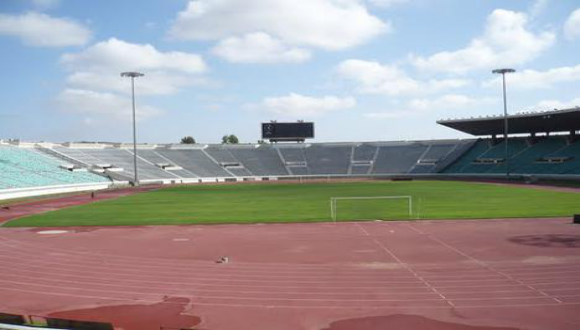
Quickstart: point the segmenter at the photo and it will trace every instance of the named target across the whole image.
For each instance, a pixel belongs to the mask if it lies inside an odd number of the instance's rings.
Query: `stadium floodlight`
[[[132,99],[132,111],[133,133],[133,137],[134,171],[134,185],[138,185],[138,180],[137,159],[137,149],[136,126],[136,121],[135,98],[135,93],[134,82],[135,78],[144,76],[144,73],[134,72],[122,72],[121,77],[131,77]]]
[[[503,90],[504,116],[504,132],[505,154],[505,160],[504,160],[506,168],[506,179],[510,180],[509,179],[509,161],[508,138],[509,129],[508,124],[507,102],[506,87],[506,81],[505,74],[517,72],[513,69],[508,68],[496,69],[492,71],[492,74],[502,74]]]

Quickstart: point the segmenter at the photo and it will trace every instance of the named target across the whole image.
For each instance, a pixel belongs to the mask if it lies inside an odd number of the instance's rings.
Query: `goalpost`
[[[338,202],[343,201],[354,201],[352,202],[360,201],[379,200],[377,201],[386,200],[400,200],[407,203],[405,208],[408,213],[409,220],[413,213],[413,200],[412,196],[377,196],[367,197],[355,196],[353,197],[330,197],[330,207],[331,217],[334,222],[337,222],[338,214],[338,210],[337,206]]]

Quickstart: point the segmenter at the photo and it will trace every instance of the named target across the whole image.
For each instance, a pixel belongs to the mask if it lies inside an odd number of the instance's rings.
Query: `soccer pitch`
[[[44,226],[74,226],[161,225],[276,222],[307,222],[332,221],[330,210],[330,198],[336,197],[411,196],[413,201],[412,214],[408,211],[407,199],[382,199],[340,200],[336,207],[338,221],[365,220],[379,219],[386,220],[421,219],[451,219],[570,216],[575,213],[580,213],[580,194],[576,193],[479,183],[440,181],[367,181],[342,183],[255,183],[224,185],[194,185],[170,187],[119,198],[82,205],[13,220],[3,225],[9,227]]]

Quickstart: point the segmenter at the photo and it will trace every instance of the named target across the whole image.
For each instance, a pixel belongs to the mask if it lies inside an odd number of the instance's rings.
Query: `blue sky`
[[[580,4],[574,0],[465,1],[456,0],[170,0],[144,1],[0,0],[0,84],[0,137],[37,141],[131,141],[130,82],[118,76],[121,71],[137,70],[146,74],[136,82],[140,142],[177,142],[182,136],[191,135],[203,143],[219,142],[223,134],[237,134],[242,142],[256,142],[259,138],[259,122],[273,120],[313,120],[316,124],[316,141],[368,141],[454,138],[467,136],[436,124],[436,119],[498,114],[502,112],[501,88],[490,70],[500,67],[514,67],[518,72],[508,77],[510,112],[563,108],[580,105]]]

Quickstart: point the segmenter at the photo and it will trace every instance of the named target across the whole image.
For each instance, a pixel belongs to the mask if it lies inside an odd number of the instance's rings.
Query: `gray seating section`
[[[309,175],[310,173],[308,167],[304,166],[292,166],[294,167],[289,167],[289,169],[292,175]]]
[[[233,176],[240,177],[244,177],[253,176],[247,169],[243,168],[235,167],[230,167],[232,168],[227,168],[227,172],[228,170]]]
[[[427,160],[433,160],[438,162],[443,159],[451,152],[457,147],[458,143],[446,143],[442,144],[434,144],[430,146],[425,154],[420,159]]]
[[[211,146],[207,148],[204,151],[219,163],[239,163],[239,159],[238,161],[227,148],[220,146]]]
[[[124,174],[134,175],[133,154],[128,149],[108,148],[102,149],[87,149],[82,151],[100,161],[93,164],[110,164],[116,167],[124,168],[123,169]],[[137,160],[139,176],[142,180],[171,179],[179,178],[177,176],[161,169],[151,163],[140,158]]]
[[[304,151],[304,145],[281,145],[273,147],[278,149],[279,154],[291,175],[309,175],[310,173],[309,168],[308,168]]]
[[[84,164],[88,166],[94,164],[100,163],[101,160],[83,151],[85,149],[77,149],[65,147],[55,146],[52,149],[66,156]]]
[[[210,146],[204,150],[206,153],[221,165],[225,167],[224,168],[235,176],[252,176],[253,174],[249,171],[247,169],[243,168],[243,164],[235,157],[227,147],[223,146]],[[230,167],[223,164],[239,164],[242,168]]]
[[[376,145],[366,144],[358,144],[354,149],[353,160],[356,161],[371,161],[373,160],[378,148]]]
[[[161,155],[155,150],[138,150],[137,154],[141,158],[146,160],[156,165],[161,164],[166,164],[170,165],[179,166],[174,162],[170,159]],[[195,178],[199,177],[199,176],[185,169],[179,170],[169,170],[168,172],[178,176],[182,178]]]
[[[350,162],[352,149],[352,145],[344,146],[322,145],[324,144],[317,145],[313,144],[303,150],[304,152],[310,173],[315,175],[338,174],[347,175]]]
[[[139,159],[138,164],[141,176],[143,180],[164,179],[232,177],[261,176],[314,175],[350,175],[420,173],[433,173],[438,171],[440,162],[459,157],[465,150],[458,152],[465,143],[459,140],[447,141],[344,143],[233,145],[199,145],[190,147],[166,145],[150,149],[138,150]],[[101,149],[78,149],[55,146],[55,150],[87,165],[110,164],[124,169],[124,174],[130,178],[133,172],[132,150],[109,147]],[[158,164],[169,164],[179,166],[183,170],[163,170]]]
[[[224,168],[217,164],[201,150],[197,149],[183,149],[185,150],[175,149],[177,150],[163,148],[159,148],[155,151],[164,157],[170,159],[173,163],[194,174],[200,177],[231,177],[232,174],[223,169]]]
[[[395,145],[389,145],[381,146],[378,153],[373,169],[373,174],[397,174],[408,173],[410,169],[414,166],[422,155],[427,150],[428,146],[420,143],[407,143],[409,144]]]
[[[244,164],[245,168],[255,175],[262,176],[270,176],[289,175],[276,149],[266,145],[259,145],[258,147],[250,146],[240,148],[240,147],[229,148],[229,150],[234,157],[242,163]]]
[[[287,163],[285,164],[292,163],[306,163],[306,160],[304,152],[304,148],[301,146],[290,146],[292,147],[277,146],[278,150],[279,149],[284,161]]]

